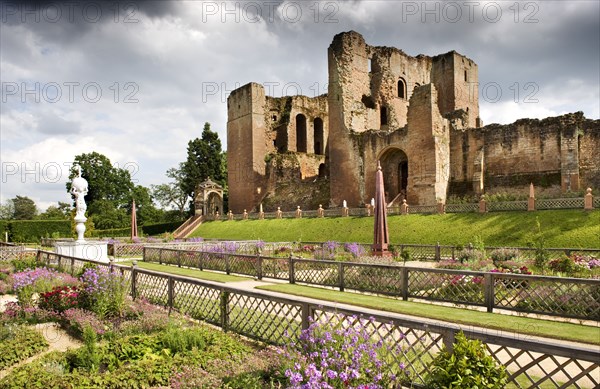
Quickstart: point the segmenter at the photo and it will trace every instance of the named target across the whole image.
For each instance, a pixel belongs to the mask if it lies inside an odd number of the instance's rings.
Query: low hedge
[[[59,233],[61,237],[70,237],[72,236],[70,220],[10,220],[5,222],[7,222],[10,241],[19,243],[28,242],[39,242],[41,237],[46,236],[51,236],[56,233]]]
[[[138,228],[138,234],[143,235],[152,236],[161,234],[167,232],[172,232],[180,226],[184,222],[180,221],[178,222],[163,223],[151,224],[145,225]],[[111,229],[99,230],[95,230],[91,232],[91,236],[100,238],[113,237],[123,237],[130,236],[131,230],[130,226],[125,228]]]
[[[152,236],[161,234],[167,232],[169,233],[175,231],[184,221],[178,221],[176,222],[163,223],[144,225],[142,228],[144,234]]]

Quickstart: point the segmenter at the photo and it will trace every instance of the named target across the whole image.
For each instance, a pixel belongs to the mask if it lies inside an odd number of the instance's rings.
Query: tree
[[[138,225],[144,225],[161,221],[163,212],[155,207],[150,189],[140,185],[136,185],[131,196],[136,202],[136,216]],[[131,215],[131,202],[127,205],[128,214]]]
[[[188,202],[189,197],[183,188],[184,186],[183,163],[180,163],[179,169],[175,168],[171,168],[166,172],[166,176],[174,180],[166,184],[154,185],[151,186],[153,196],[160,205],[166,208],[175,208],[178,212],[180,217],[183,218],[185,214],[185,208]]]
[[[12,200],[10,200],[10,199],[6,201],[4,205],[0,205],[0,220],[8,220],[13,218],[14,212],[14,206]]]
[[[86,154],[82,154],[75,157],[74,165],[71,169],[70,179],[67,183],[67,190],[70,194],[71,185],[71,181],[77,174],[75,168],[75,164],[81,166],[82,170],[82,177],[88,181],[89,189],[88,193],[85,197],[86,202],[89,206],[98,200],[107,200],[113,202],[116,207],[122,207],[127,205],[131,200],[130,194],[134,187],[129,171],[121,168],[115,167],[107,157],[96,152]]]
[[[17,195],[12,201],[14,209],[13,219],[20,220],[33,220],[37,213],[37,209],[34,201],[29,198],[25,196],[21,196]]]
[[[129,171],[114,166],[107,157],[96,152],[75,156],[74,165],[71,170],[70,179],[66,186],[69,193],[71,188],[71,181],[77,174],[75,164],[82,167],[82,177],[88,181],[89,189],[85,199],[88,206],[87,216],[93,219],[94,224],[97,229],[120,228],[130,225],[127,215],[130,206],[135,186],[132,181]]]
[[[62,202],[58,202],[58,206],[51,205],[47,208],[45,212],[42,213],[37,217],[42,220],[61,220],[70,219],[71,207],[68,203]]]
[[[202,138],[196,138],[188,143],[187,154],[187,159],[180,167],[182,178],[181,186],[184,193],[193,199],[196,185],[210,177],[214,181],[225,187],[226,183],[226,169],[223,168],[223,158],[221,142],[216,132],[211,131],[208,121],[204,126]],[[193,212],[193,202],[190,210]]]

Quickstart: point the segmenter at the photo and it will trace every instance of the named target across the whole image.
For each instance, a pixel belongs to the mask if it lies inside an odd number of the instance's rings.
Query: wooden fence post
[[[75,258],[73,257],[71,257],[70,264],[70,273],[73,277],[74,275],[74,270]]]
[[[495,301],[494,282],[493,273],[486,273],[484,276],[484,302],[488,313],[492,313]]]
[[[173,310],[174,300],[174,281],[173,277],[169,276],[168,279],[168,299],[169,315],[170,315],[172,308]]]
[[[182,251],[178,251],[176,252],[177,256],[177,266],[180,267],[181,267],[181,259]]]
[[[440,244],[438,241],[435,247],[435,259],[436,261],[440,261],[441,259],[441,251]]]
[[[302,330],[305,330],[309,328],[310,324],[310,318],[311,316],[310,307],[308,303],[301,303],[301,326]]]
[[[262,280],[263,276],[262,266],[263,264],[263,260],[261,255],[259,254],[258,253],[257,262],[257,278],[258,280]]]
[[[289,280],[290,284],[294,284],[295,283],[294,266],[294,260],[292,254],[291,255],[290,253],[288,266],[289,270]]]
[[[408,279],[409,275],[408,268],[406,267],[402,267],[401,270],[401,275],[400,279],[401,285],[401,289],[402,299],[405,301],[409,300],[408,299]]]
[[[343,262],[339,262],[338,265],[338,282],[340,291],[344,292],[344,266]]]
[[[137,278],[137,261],[133,260],[132,264],[131,273],[131,291],[132,299],[136,300],[137,290],[136,286]]]
[[[229,298],[229,292],[224,290],[221,290],[220,301],[220,316],[221,326],[224,332],[228,332],[229,318],[228,302]]]
[[[228,255],[226,255],[225,258],[226,274],[229,275],[231,271],[230,266],[230,256]]]
[[[447,352],[452,353],[453,351],[453,347],[455,339],[455,330],[451,328],[447,328],[442,331],[443,333],[443,342]]]

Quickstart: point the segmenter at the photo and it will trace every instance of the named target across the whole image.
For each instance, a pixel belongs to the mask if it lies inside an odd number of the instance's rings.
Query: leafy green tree
[[[225,187],[227,178],[226,171],[226,165],[223,169],[223,156],[221,142],[216,132],[211,131],[208,121],[204,126],[202,137],[192,140],[188,143],[187,154],[187,160],[180,166],[182,178],[182,191],[193,199],[196,185],[210,177],[214,181]],[[193,213],[193,201],[190,209]]]
[[[38,217],[38,219],[43,220],[64,220],[69,219],[71,211],[71,207],[68,203],[64,202],[58,202],[58,206],[52,205],[47,208],[45,212],[41,213]]]
[[[17,195],[16,197],[12,199],[13,206],[14,208],[13,219],[20,220],[33,220],[37,213],[36,203],[31,199],[25,196],[21,196]]]
[[[94,226],[98,229],[121,228],[128,226],[130,222],[129,212],[136,187],[132,181],[131,176],[128,170],[113,166],[109,158],[96,152],[76,156],[67,185],[67,192],[71,190],[71,181],[77,173],[75,165],[82,166],[82,177],[88,181],[89,189],[85,198],[87,205],[87,216],[93,220]]]
[[[183,163],[180,163],[179,169],[175,168],[171,168],[166,172],[166,176],[174,180],[166,184],[154,185],[151,186],[153,198],[161,205],[166,208],[175,208],[179,214],[179,218],[183,218],[185,215],[185,210],[189,197],[183,188],[184,177],[183,170]]]
[[[97,229],[108,229],[121,228],[129,226],[130,218],[125,208],[117,208],[112,201],[99,199],[88,206],[88,219],[93,221],[94,227]]]
[[[75,164],[81,166],[82,170],[82,176],[88,181],[89,189],[88,194],[84,197],[89,208],[95,201],[102,200],[107,200],[113,202],[116,207],[122,207],[127,205],[131,200],[131,193],[134,188],[134,184],[131,179],[131,176],[128,170],[113,166],[109,158],[96,152],[86,154],[82,154],[75,157],[73,166],[67,184],[67,191],[70,192],[71,186],[71,181],[76,175]]]
[[[136,185],[132,193],[132,197],[136,202],[136,216],[138,225],[143,225],[162,221],[163,212],[155,207],[150,189],[140,185]],[[128,215],[131,215],[131,208],[132,202],[126,207]]]
[[[10,199],[6,201],[4,205],[0,205],[0,220],[8,220],[13,218],[14,212],[14,206],[12,200],[10,200]]]

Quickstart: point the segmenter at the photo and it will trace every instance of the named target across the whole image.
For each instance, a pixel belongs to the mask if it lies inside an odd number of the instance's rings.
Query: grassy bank
[[[388,217],[388,221],[391,243],[433,244],[437,242],[441,244],[456,245],[474,242],[478,235],[487,246],[526,246],[537,230],[535,219],[539,220],[548,247],[600,248],[600,210],[589,212],[578,210],[549,210],[533,212],[502,212],[482,214],[410,215]],[[371,242],[373,234],[373,217],[368,217],[321,218],[227,221],[212,221],[201,224],[192,236],[197,237],[227,239],[261,239],[267,241],[324,241],[331,240],[347,242]]]

